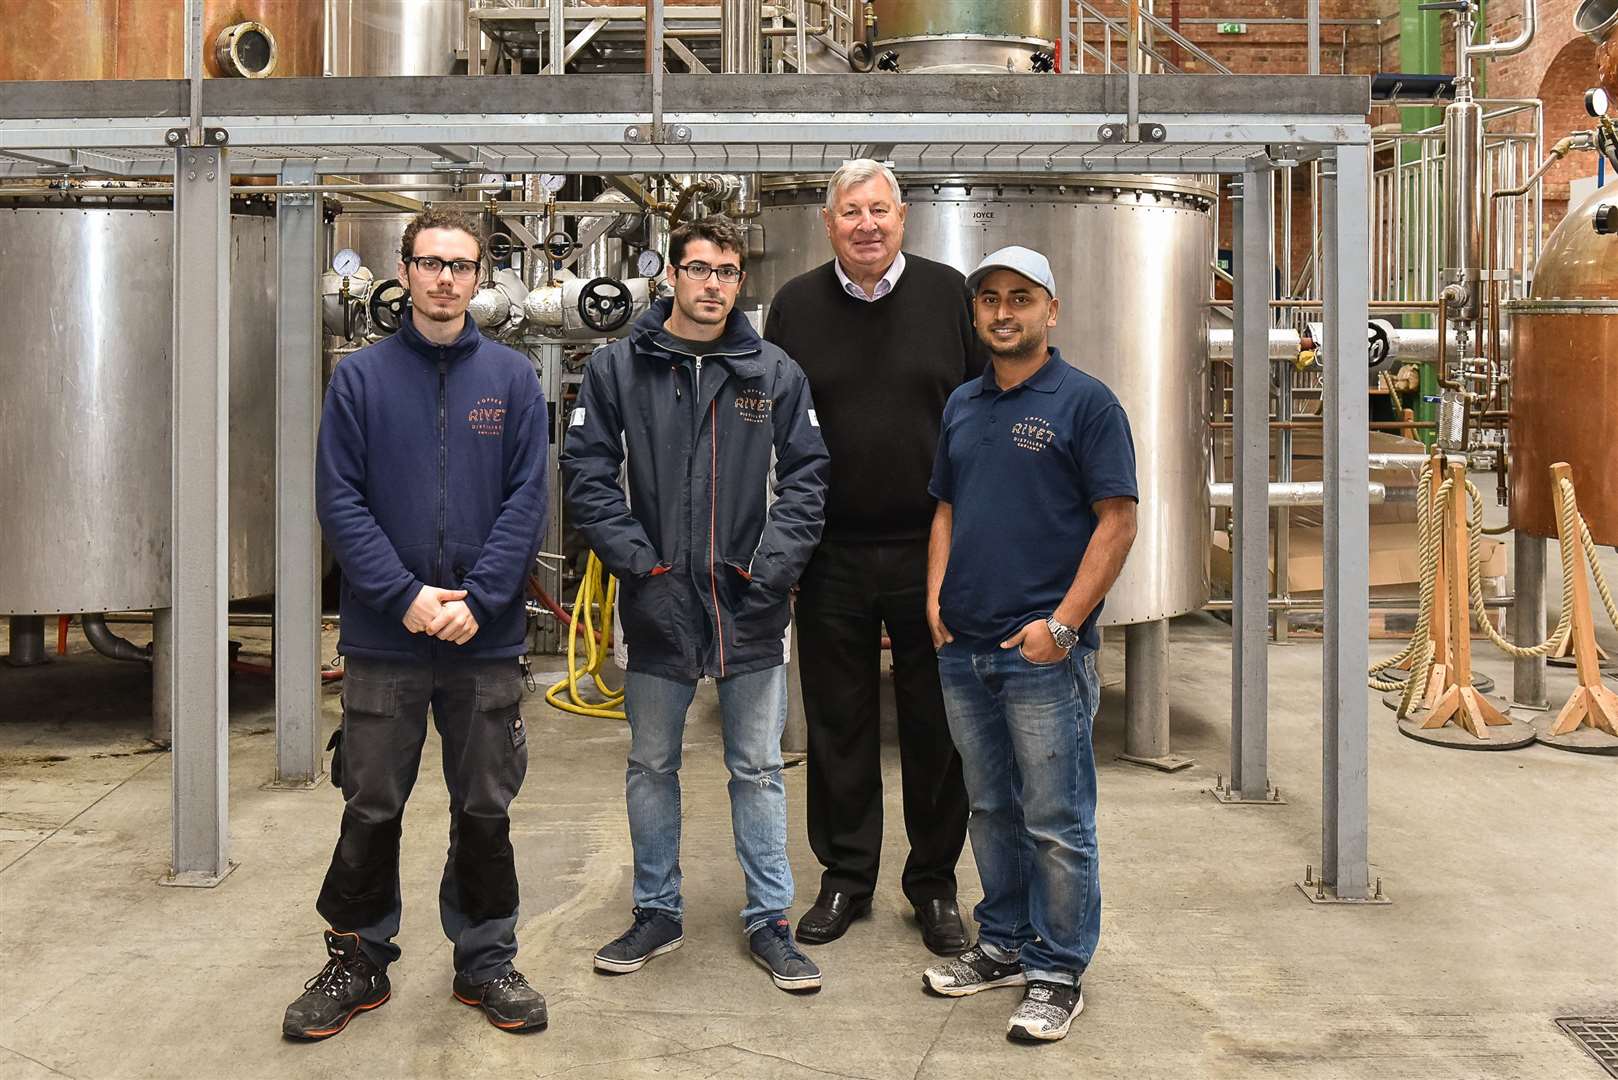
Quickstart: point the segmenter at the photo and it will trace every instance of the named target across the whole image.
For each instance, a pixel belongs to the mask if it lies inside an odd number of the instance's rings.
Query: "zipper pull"
[[[683,399],[683,393],[680,386],[680,381],[678,375],[678,366],[671,366],[671,378],[675,391],[677,400]]]

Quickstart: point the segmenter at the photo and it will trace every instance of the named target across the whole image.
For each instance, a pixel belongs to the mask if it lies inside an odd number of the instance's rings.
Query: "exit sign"
[[[1247,24],[1239,22],[1222,22],[1217,25],[1217,32],[1220,34],[1245,34],[1247,31]]]

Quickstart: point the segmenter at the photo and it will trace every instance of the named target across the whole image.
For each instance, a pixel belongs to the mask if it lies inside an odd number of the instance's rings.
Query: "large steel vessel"
[[[1023,178],[901,175],[907,205],[904,249],[968,271],[988,252],[1016,242],[1044,251],[1051,261],[1063,302],[1052,339],[1068,361],[1098,377],[1116,392],[1129,414],[1136,444],[1141,501],[1138,539],[1103,612],[1107,625],[1154,621],[1201,608],[1208,598],[1207,553],[1209,545],[1206,309],[1214,191],[1195,179],[1141,176]],[[766,304],[783,282],[831,258],[819,208],[824,204],[826,177],[787,177],[763,184],[760,215],[766,252],[748,274],[758,302]]]

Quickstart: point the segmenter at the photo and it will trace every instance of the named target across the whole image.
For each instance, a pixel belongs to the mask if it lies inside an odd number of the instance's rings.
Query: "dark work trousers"
[[[795,611],[808,742],[807,820],[811,847],[824,868],[821,891],[836,890],[861,898],[872,895],[877,881],[883,828],[879,717],[880,636],[885,623],[892,644],[905,825],[911,849],[902,876],[903,892],[915,904],[956,895],[955,868],[966,837],[969,807],[960,761],[947,726],[935,653],[925,613],[926,541],[887,543],[822,543],[804,572]]]
[[[383,968],[401,955],[393,940],[400,927],[399,844],[403,810],[418,774],[429,704],[442,742],[444,776],[450,795],[449,849],[439,894],[440,923],[453,946],[455,971],[477,983],[508,973],[515,955],[518,888],[509,833],[508,807],[521,787],[527,768],[526,726],[520,715],[522,684],[517,659],[427,664],[348,658],[343,687],[342,787],[346,799],[341,834],[316,907],[335,931],[358,933],[364,952]]]

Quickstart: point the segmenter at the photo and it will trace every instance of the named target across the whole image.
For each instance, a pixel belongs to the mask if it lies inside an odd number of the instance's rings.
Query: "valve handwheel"
[[[370,320],[374,328],[388,334],[396,332],[402,324],[409,304],[409,292],[398,279],[386,279],[376,284],[370,294],[367,307]]]
[[[586,283],[579,294],[578,309],[581,319],[590,329],[603,333],[610,333],[620,328],[629,320],[633,306],[633,297],[629,289],[623,282],[607,277],[597,277]]]

